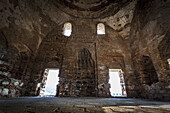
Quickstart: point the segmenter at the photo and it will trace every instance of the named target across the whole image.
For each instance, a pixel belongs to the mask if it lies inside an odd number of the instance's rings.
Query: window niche
[[[158,76],[155,69],[153,65],[153,63],[150,57],[148,56],[142,56],[142,64],[140,64],[144,67],[142,67],[143,71],[142,69],[143,73],[142,79],[144,84],[153,85],[151,84],[155,83],[159,82],[158,77]]]
[[[102,23],[98,23],[97,26],[97,34],[100,35],[104,35],[105,33],[105,25]]]
[[[168,60],[167,58],[168,65],[170,70],[170,58]]]
[[[76,86],[77,88],[73,90],[79,90],[80,92],[76,94],[80,96],[94,96],[96,95],[95,84],[95,63],[92,57],[91,52],[86,48],[81,49],[78,53],[78,72],[77,77],[81,78],[76,80],[77,81]]]
[[[64,24],[63,31],[63,35],[68,37],[71,36],[72,30],[72,24],[68,22]]]

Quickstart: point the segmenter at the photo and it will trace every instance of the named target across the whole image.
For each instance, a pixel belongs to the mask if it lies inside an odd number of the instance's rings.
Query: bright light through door
[[[59,76],[58,78],[59,70],[58,69],[54,70],[53,69],[49,69],[49,70],[46,83],[45,88],[44,96],[45,95],[56,95],[57,85],[59,81]]]
[[[110,90],[111,96],[118,97],[125,97],[126,95],[125,87],[123,77],[123,75],[120,79],[120,70],[109,69],[109,75],[110,79],[109,80],[109,84],[111,85]]]

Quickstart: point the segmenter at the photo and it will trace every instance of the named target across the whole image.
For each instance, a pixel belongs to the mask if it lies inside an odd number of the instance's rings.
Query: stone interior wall
[[[10,69],[11,67],[9,63],[3,58],[5,56],[1,55],[0,64],[0,78],[1,76],[0,83],[0,97],[13,97],[22,95],[20,93],[21,88],[23,84],[20,79],[12,78],[11,72],[10,72],[11,70]]]
[[[59,96],[94,96],[96,95],[96,91],[95,89],[96,85],[95,80],[95,63],[93,59],[92,58],[91,54],[88,49],[84,48],[78,52],[77,60],[70,59],[74,61],[72,64],[67,67],[63,68],[61,74],[61,81],[59,87]],[[62,74],[66,74],[66,76],[62,76]],[[71,62],[73,61],[68,61]]]
[[[35,73],[34,77],[40,81],[42,80],[42,74],[38,74],[43,72],[45,68],[60,68],[60,73],[59,75],[60,79],[58,87],[59,92],[55,95],[62,96],[97,96],[110,97],[110,92],[109,90],[110,86],[108,82],[109,80],[109,68],[118,69],[122,69],[124,72],[126,77],[125,82],[128,87],[132,87],[135,82],[128,82],[129,69],[127,72],[127,68],[130,69],[128,62],[130,62],[130,52],[128,52],[126,45],[120,38],[118,34],[108,26],[106,26],[106,35],[102,35],[100,36],[96,34],[96,26],[98,22],[90,20],[88,22],[85,20],[76,20],[71,21],[73,28],[71,37],[66,37],[62,35],[56,35],[55,30],[50,34],[53,34],[57,37],[49,37],[45,38],[40,46],[39,51],[36,56],[34,64],[35,68],[34,69]],[[128,90],[131,94],[132,98],[137,94],[134,90]],[[112,46],[113,41],[116,43]],[[53,61],[53,64],[48,63]],[[60,29],[64,28],[62,25]],[[103,66],[104,68],[100,68]],[[112,33],[113,35],[109,34]]]
[[[138,1],[136,8],[135,15],[132,22],[130,46],[132,51],[132,55],[134,66],[133,68],[136,70],[136,74],[139,77],[141,86],[141,96],[142,98],[146,98],[164,100],[168,101],[169,99],[169,90],[170,86],[169,83],[170,77],[169,75],[170,73],[167,60],[170,57],[169,52],[170,54],[169,44],[170,46],[169,37],[169,27],[170,23],[168,14],[170,10],[170,2],[166,0],[163,1],[161,0],[150,1],[144,0],[142,1]]]
[[[0,54],[0,73],[1,77],[0,82],[0,96],[3,97],[18,97],[26,94],[23,93],[24,88],[26,91],[27,89],[28,81],[30,77],[31,76],[25,76],[26,74],[29,70],[28,68],[29,68],[28,62],[30,61],[30,58],[26,52],[19,52],[13,47],[9,47],[9,49],[7,50],[9,53],[4,52]]]
[[[40,2],[35,0],[29,1],[20,0],[16,1],[10,0],[5,0],[0,3],[0,63],[0,91],[1,97],[32,96],[39,95],[37,92],[37,84],[42,83],[40,87],[44,86],[42,82],[44,70],[47,68],[56,68],[60,69],[59,75],[60,79],[59,83],[57,96],[89,96],[110,97],[109,86],[109,69],[121,69],[124,73],[124,79],[127,93],[127,97],[136,98],[144,98],[165,100],[169,100],[169,68],[167,60],[170,56],[169,41],[169,10],[170,4],[168,0],[135,0],[115,3],[116,1],[109,2],[110,5],[104,4],[105,8],[100,10],[102,2],[98,3],[99,7],[94,3],[88,8],[92,8],[91,13],[84,6],[89,4],[85,2],[71,5],[71,6],[80,5],[78,9],[74,7],[69,7],[54,0],[49,1],[45,0]],[[63,24],[69,22],[73,25],[71,37],[67,37],[62,34],[63,30]],[[104,24],[106,33],[105,35],[97,35],[96,30],[96,25],[101,22]],[[76,15],[78,11],[80,15]],[[154,81],[150,79],[154,77]],[[117,4],[117,7],[112,7]],[[113,10],[108,9],[113,8]],[[148,58],[143,58],[144,56]]]

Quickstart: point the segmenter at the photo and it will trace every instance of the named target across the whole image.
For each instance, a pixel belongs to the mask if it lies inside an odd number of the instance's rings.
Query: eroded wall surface
[[[130,43],[132,54],[133,61],[135,70],[139,80],[140,80],[141,88],[141,97],[144,98],[158,99],[165,100],[169,100],[169,92],[170,74],[168,61],[170,50],[169,48],[170,44],[169,40],[170,38],[169,31],[170,19],[169,21],[170,6],[170,2],[167,0],[162,1],[162,0],[149,1],[143,0],[145,1],[138,1],[138,3],[136,7],[136,11],[135,11],[131,29]]]
[[[102,5],[103,1],[97,2],[84,1],[84,2],[75,1],[68,6],[69,1],[67,1],[63,4],[54,0],[49,1],[47,0],[39,1],[32,0],[28,1],[22,0],[15,1],[11,0],[4,0],[0,2],[0,57],[0,97],[32,96],[39,95],[37,84],[40,83],[39,89],[45,87],[44,76],[44,72],[46,68],[57,68],[60,70],[59,75],[60,79],[57,88],[57,96],[71,96],[75,97],[80,96],[89,96],[110,97],[109,73],[109,69],[122,69],[127,93],[127,97],[156,99],[165,100],[169,100],[169,66],[167,60],[169,57],[169,38],[169,11],[170,3],[166,0],[145,1],[136,0],[118,1],[106,2]],[[72,33],[70,37],[63,36],[63,27],[66,22],[70,22],[72,25]],[[105,35],[97,35],[97,24],[101,22],[104,24],[106,33]]]

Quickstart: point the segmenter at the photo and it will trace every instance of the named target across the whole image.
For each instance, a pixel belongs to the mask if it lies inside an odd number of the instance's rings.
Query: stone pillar
[[[109,92],[110,84],[108,83],[109,81],[109,68],[108,70],[107,66],[98,64],[98,96],[101,97],[109,97],[110,95],[110,90]]]

